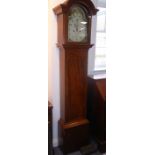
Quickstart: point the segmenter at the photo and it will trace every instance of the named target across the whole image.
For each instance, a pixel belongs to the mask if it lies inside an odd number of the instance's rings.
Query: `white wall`
[[[49,5],[48,6],[48,28],[48,68],[48,79],[49,83],[48,90],[48,97],[49,101],[51,101],[53,105],[53,145],[56,146],[58,145],[58,121],[60,118],[60,95],[59,72],[59,51],[57,47],[56,48],[57,38],[57,20],[55,15],[53,12],[52,8],[58,4],[63,2],[65,0],[48,0]],[[94,51],[93,49],[89,51],[89,60],[88,64],[89,68],[93,67],[92,66]],[[94,42],[94,38],[96,37],[93,37],[96,34],[92,34],[92,43]],[[96,6],[97,2],[97,0],[93,0],[93,1]],[[94,17],[93,19],[93,22],[95,21]],[[91,72],[91,71],[90,68],[89,71],[87,72]],[[94,28],[94,24],[93,24],[93,28]]]
[[[49,101],[51,101],[53,105],[53,145],[56,146],[58,145],[58,121],[60,117],[60,97],[59,78],[59,51],[57,47],[56,48],[57,38],[57,20],[55,15],[53,12],[52,8],[58,4],[64,1],[65,0],[48,0],[49,4],[48,5],[48,42],[48,79],[49,83],[48,90],[48,97]]]

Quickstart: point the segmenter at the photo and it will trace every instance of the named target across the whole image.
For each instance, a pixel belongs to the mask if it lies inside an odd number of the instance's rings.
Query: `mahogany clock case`
[[[59,132],[59,143],[62,147],[64,153],[72,152],[78,150],[83,146],[89,144],[90,136],[89,126],[89,122],[86,115],[87,115],[87,71],[88,55],[88,51],[93,45],[90,44],[91,28],[91,17],[97,13],[97,10],[91,0],[68,0],[63,3],[57,6],[53,10],[57,16],[58,34],[58,42],[57,44],[59,48],[60,52],[60,109]],[[86,42],[80,41],[82,42],[74,42],[68,41],[68,16],[72,7],[73,6],[80,6],[85,12],[88,20],[87,27],[88,33]]]

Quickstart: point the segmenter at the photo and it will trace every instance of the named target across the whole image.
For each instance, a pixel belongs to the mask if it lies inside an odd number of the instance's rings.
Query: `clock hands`
[[[79,23],[79,19],[76,19],[76,23],[74,25],[76,31],[73,32],[80,32],[86,28],[84,27],[80,27],[83,26],[83,23],[84,23],[84,24],[84,26],[87,22],[80,22]]]

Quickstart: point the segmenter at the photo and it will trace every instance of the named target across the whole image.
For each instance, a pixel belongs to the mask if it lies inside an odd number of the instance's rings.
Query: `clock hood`
[[[96,9],[92,1],[90,0],[66,0],[66,1],[58,6],[57,6],[53,9],[55,13],[55,14],[59,15],[58,14],[66,13],[68,12],[70,7],[72,7],[72,5],[78,4],[84,6],[88,11],[88,15],[92,16],[95,15],[96,15],[96,14],[98,10],[99,9]]]

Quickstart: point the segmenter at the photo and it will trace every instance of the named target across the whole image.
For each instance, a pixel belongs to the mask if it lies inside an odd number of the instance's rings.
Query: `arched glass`
[[[71,42],[86,42],[87,40],[88,26],[88,22],[85,10],[81,7],[79,5],[75,5],[71,7],[68,18],[68,41]]]

